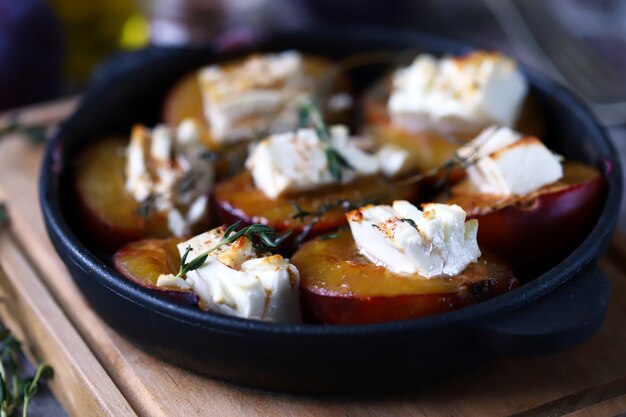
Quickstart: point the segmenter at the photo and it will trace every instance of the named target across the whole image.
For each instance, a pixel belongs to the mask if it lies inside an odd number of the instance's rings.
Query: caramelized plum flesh
[[[194,304],[198,301],[196,296],[193,292],[176,287],[158,287],[156,284],[159,276],[163,274],[177,274],[180,263],[180,257],[176,245],[185,239],[179,238],[168,238],[166,239],[147,239],[127,244],[116,252],[113,256],[113,263],[117,271],[127,279],[149,289],[158,291],[172,298],[185,302]]]

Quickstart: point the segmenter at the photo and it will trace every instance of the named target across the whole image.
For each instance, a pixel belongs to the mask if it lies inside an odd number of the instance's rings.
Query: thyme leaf
[[[145,219],[149,217],[156,209],[156,203],[160,195],[156,193],[151,193],[145,198],[140,202],[140,206],[135,210],[135,214],[136,214]]]
[[[308,211],[304,210],[301,206],[294,201],[292,201],[291,204],[294,209],[296,213],[291,215],[292,219],[300,219],[298,220],[303,221],[307,218],[305,217],[313,216],[317,214],[317,212]]]
[[[414,220],[413,220],[409,218],[401,218],[400,220],[403,222],[407,223],[416,229],[418,229],[418,227]]]
[[[327,233],[329,234],[322,235],[319,239],[323,241],[335,239],[340,235],[337,233]]]
[[[199,158],[202,159],[212,162],[218,161],[222,156],[223,155],[219,152],[215,151],[209,151],[207,150],[200,153]]]
[[[331,175],[334,178],[341,183],[342,177],[342,169],[344,168],[353,170],[354,169],[345,158],[332,147],[328,145],[325,149],[325,152],[328,163],[328,168]]]

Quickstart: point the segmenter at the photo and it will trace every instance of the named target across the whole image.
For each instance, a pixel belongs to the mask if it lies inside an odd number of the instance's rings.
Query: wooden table
[[[140,351],[121,337],[96,315],[77,288],[50,243],[45,232],[37,199],[37,178],[42,152],[42,146],[30,143],[19,133],[0,140],[0,199],[8,202],[11,225],[0,234],[0,296],[7,302],[0,304],[0,318],[24,341],[28,356],[50,362],[56,372],[49,386],[71,416],[266,416],[270,415],[285,416],[373,416],[377,415],[446,416],[613,416],[626,412],[626,242],[621,235],[615,236],[614,243],[599,265],[612,281],[612,296],[605,324],[593,338],[581,346],[559,354],[540,357],[510,357],[499,359],[480,368],[417,388],[358,396],[290,396],[245,389],[199,376],[163,362]],[[30,109],[20,115],[31,122],[59,120],[75,105],[70,101]]]

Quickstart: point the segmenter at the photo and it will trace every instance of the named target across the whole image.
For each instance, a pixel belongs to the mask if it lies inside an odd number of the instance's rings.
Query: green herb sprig
[[[349,169],[354,170],[354,168],[332,145],[330,131],[323,119],[319,110],[312,101],[308,100],[303,104],[299,111],[299,121],[301,128],[310,123],[316,129],[318,136],[323,144],[328,166],[329,172],[334,179],[341,182],[342,178],[342,169]]]
[[[4,325],[0,323],[0,417],[10,417],[15,416],[18,412],[20,405],[22,405],[22,416],[26,417],[28,412],[28,408],[32,398],[36,395],[38,387],[40,381],[48,379],[52,377],[53,371],[51,367],[45,363],[39,364],[34,375],[24,377],[20,371],[20,344],[10,331]]]
[[[184,278],[187,273],[201,267],[208,257],[210,253],[227,244],[232,244],[243,236],[247,237],[252,243],[255,249],[262,252],[271,252],[277,248],[288,235],[288,233],[278,235],[273,227],[260,224],[253,224],[236,231],[241,222],[241,219],[228,227],[224,234],[224,238],[212,247],[196,257],[188,263],[186,261],[192,247],[187,245],[186,250],[181,259],[181,264],[176,277]]]
[[[199,268],[203,265],[206,260],[208,256],[208,252],[202,254],[193,259],[190,263],[186,263],[186,260],[189,254],[192,249],[190,245],[188,245],[181,259],[181,263],[176,277],[184,278],[188,272],[192,271]]]
[[[435,175],[444,174],[434,185],[433,188],[440,188],[446,185],[454,168],[466,168],[476,163],[480,156],[480,147],[475,147],[465,156],[461,155],[458,150],[446,161],[442,164],[438,166],[398,181],[393,184],[397,187],[400,187],[418,183],[427,178],[434,177]]]
[[[8,124],[0,128],[0,137],[16,132],[23,132],[30,143],[37,145],[44,143],[47,137],[48,127],[43,125],[25,125],[19,121],[20,117],[20,113],[14,113],[10,118]]]
[[[324,203],[315,210],[306,210],[294,201],[290,202],[295,211],[292,215],[292,219],[298,219],[302,221],[306,220],[308,218],[312,218],[319,217],[332,210],[340,208],[345,212],[359,208],[368,204],[374,204],[382,200],[378,198],[368,198],[366,199],[361,199],[356,201],[345,199],[339,199],[332,201],[328,201]]]

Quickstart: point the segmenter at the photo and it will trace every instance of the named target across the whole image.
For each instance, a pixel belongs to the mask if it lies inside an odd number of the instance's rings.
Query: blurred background
[[[473,43],[488,48],[500,49],[519,58],[523,62],[568,85],[587,101],[605,124],[618,125],[626,122],[626,86],[622,75],[626,70],[626,0],[397,0],[392,2],[384,0],[62,0],[0,0],[0,111],[81,91],[96,66],[108,56],[117,52],[155,45],[201,44],[209,42],[219,35],[246,36],[250,31],[320,25],[328,22],[341,25],[363,24],[406,28],[439,34]]]

